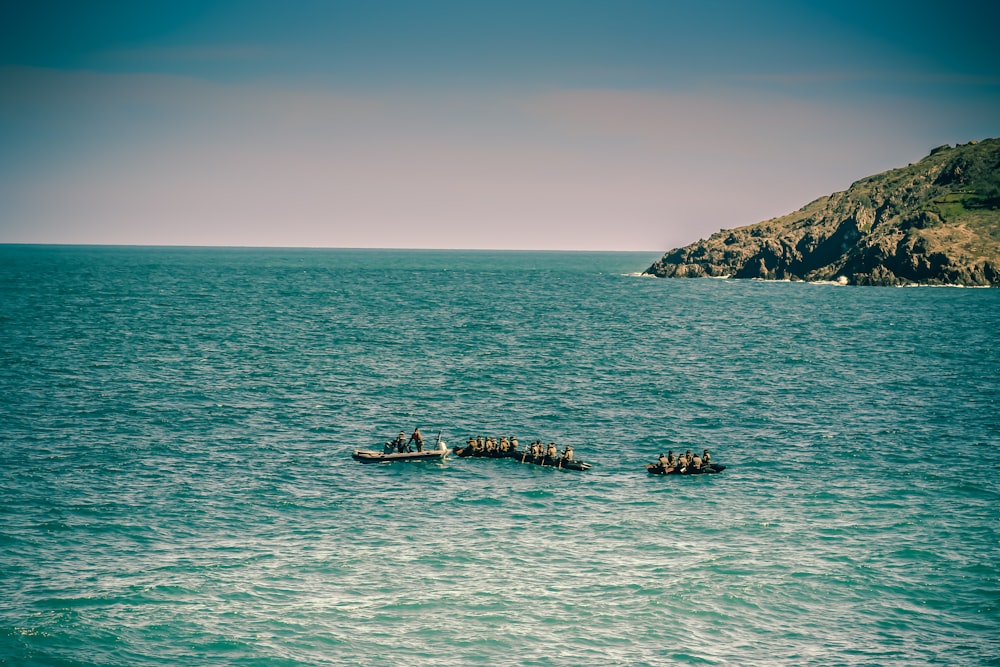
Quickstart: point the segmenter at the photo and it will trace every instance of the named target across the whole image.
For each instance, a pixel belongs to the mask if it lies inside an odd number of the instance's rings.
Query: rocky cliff
[[[659,277],[724,277],[838,282],[859,285],[902,285],[911,284],[985,286],[1000,286],[1000,138],[960,145],[938,147],[919,162],[859,180],[846,191],[823,197],[788,215],[730,230],[724,230],[694,244],[668,252],[644,272]]]

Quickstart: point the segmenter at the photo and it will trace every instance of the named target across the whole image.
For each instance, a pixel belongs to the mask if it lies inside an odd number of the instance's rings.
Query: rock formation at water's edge
[[[819,198],[794,213],[736,229],[721,231],[704,240],[670,251],[644,272],[659,277],[721,277],[780,280],[829,281],[858,285],[933,285],[1000,286],[1000,138],[956,146],[940,146],[919,162],[859,180],[847,190]]]

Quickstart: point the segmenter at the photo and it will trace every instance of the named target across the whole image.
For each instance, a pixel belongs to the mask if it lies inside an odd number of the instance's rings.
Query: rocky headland
[[[726,277],[744,279],[827,281],[856,285],[947,285],[1000,287],[1000,138],[960,145],[938,147],[917,163],[864,178],[852,184],[848,190],[819,198],[791,214],[739,228],[721,231],[686,247],[671,250],[644,272],[658,277]]]

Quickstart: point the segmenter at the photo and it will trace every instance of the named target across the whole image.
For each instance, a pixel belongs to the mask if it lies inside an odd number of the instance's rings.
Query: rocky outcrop
[[[722,277],[776,280],[829,281],[858,285],[939,285],[1000,286],[1000,138],[951,147],[942,145],[918,163],[859,180],[846,191],[825,196],[788,215],[744,227],[722,231],[686,247],[671,250],[644,272],[659,277]]]

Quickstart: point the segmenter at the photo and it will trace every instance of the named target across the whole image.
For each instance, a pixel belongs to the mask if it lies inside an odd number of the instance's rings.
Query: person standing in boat
[[[422,452],[423,450],[424,441],[421,433],[419,427],[416,427],[411,435],[410,439],[407,443],[407,448],[409,449],[409,442],[415,442],[417,447],[417,452]]]

